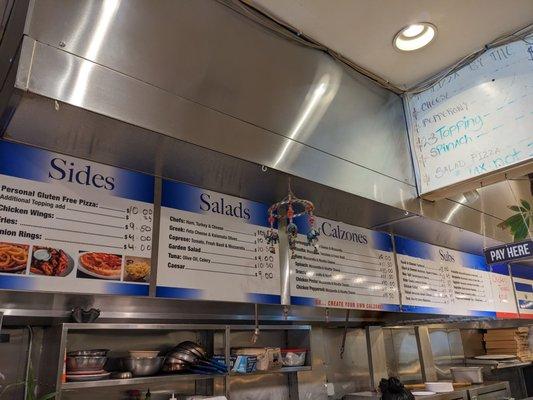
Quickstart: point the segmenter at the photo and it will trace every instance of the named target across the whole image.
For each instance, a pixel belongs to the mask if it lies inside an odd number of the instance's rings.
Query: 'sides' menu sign
[[[280,304],[280,294],[279,250],[276,244],[274,253],[266,243],[265,234],[268,229],[268,207],[263,204],[215,192],[178,182],[164,180],[162,186],[162,196],[156,293],[158,297]]]
[[[13,143],[0,141],[0,288],[6,289],[115,294],[147,295],[151,269],[151,250],[153,218],[154,178],[150,176]]]
[[[312,246],[307,245],[305,233],[310,230],[306,219],[299,217],[296,221],[300,234],[298,238],[294,257],[291,261],[291,270],[290,279],[292,304],[325,307],[395,311],[400,311],[397,278],[391,236],[385,233],[373,231],[322,218],[316,218],[315,227],[320,233],[317,254]]]

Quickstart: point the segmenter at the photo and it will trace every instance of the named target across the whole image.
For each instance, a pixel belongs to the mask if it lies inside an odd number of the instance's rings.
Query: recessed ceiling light
[[[417,24],[409,25],[396,34],[393,43],[396,48],[402,51],[414,51],[426,46],[432,41],[433,41],[436,35],[436,27],[430,23],[422,22]]]

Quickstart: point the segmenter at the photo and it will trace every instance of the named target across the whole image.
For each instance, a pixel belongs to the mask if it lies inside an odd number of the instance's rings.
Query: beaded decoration
[[[268,211],[269,215],[268,220],[270,227],[265,237],[272,253],[276,253],[274,245],[279,242],[279,236],[274,227],[275,220],[279,223],[284,220],[287,222],[286,229],[290,251],[293,259],[295,256],[296,242],[298,233],[298,229],[293,220],[297,217],[307,215],[309,230],[306,234],[308,245],[314,246],[314,252],[318,255],[318,240],[320,233],[314,226],[315,219],[313,214],[315,207],[311,201],[298,198],[294,195],[289,186],[289,191],[288,196],[271,206]]]

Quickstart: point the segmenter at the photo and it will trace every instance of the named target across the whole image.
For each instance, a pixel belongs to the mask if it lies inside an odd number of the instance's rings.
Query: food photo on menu
[[[149,258],[129,256],[125,256],[124,269],[124,281],[135,282],[149,282],[151,269],[151,263]]]
[[[87,278],[109,280],[121,280],[122,264],[122,256],[120,255],[100,252],[92,252],[80,251],[78,258],[78,263],[77,278]]]
[[[39,246],[33,246],[32,257],[30,267],[30,275],[38,275],[58,277],[64,277],[70,274],[74,267],[74,259],[62,249]]]
[[[26,270],[28,258],[29,250],[29,246],[15,243],[0,242],[0,273],[24,274]]]

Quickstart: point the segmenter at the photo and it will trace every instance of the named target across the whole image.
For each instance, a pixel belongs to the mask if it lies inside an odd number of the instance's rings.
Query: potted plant
[[[55,398],[56,394],[55,392],[44,395],[40,397],[37,397],[37,381],[34,376],[33,368],[30,363],[30,367],[28,373],[28,377],[27,381],[23,381],[10,384],[5,387],[0,393],[0,399],[3,399],[3,396],[9,392],[13,388],[19,386],[25,385],[26,394],[25,399],[28,400],[50,400]]]
[[[507,206],[510,210],[515,212],[515,213],[497,226],[503,229],[509,229],[515,241],[520,241],[526,239],[529,235],[530,228],[533,228],[533,209],[531,205],[528,201],[521,199],[519,205]]]

